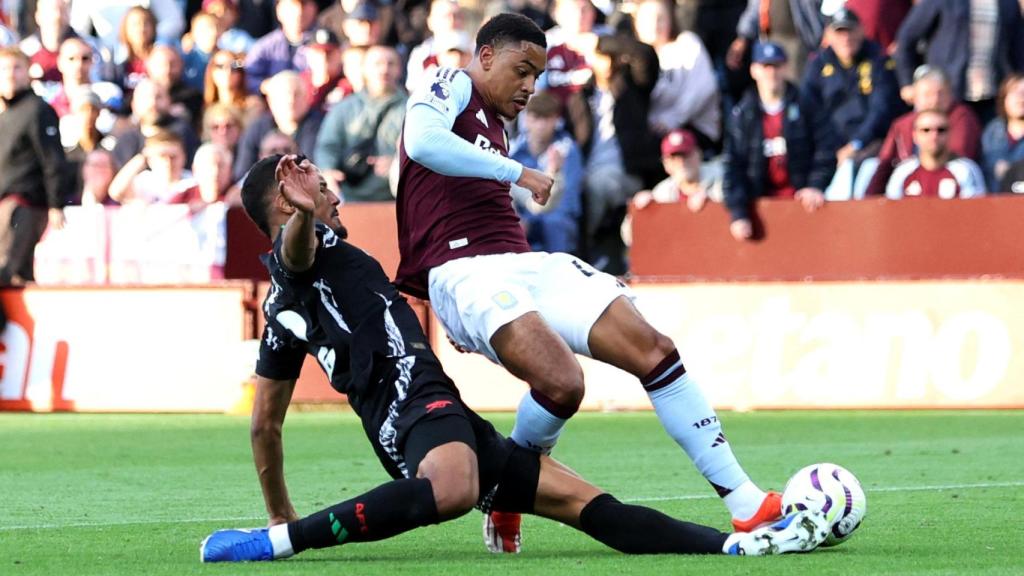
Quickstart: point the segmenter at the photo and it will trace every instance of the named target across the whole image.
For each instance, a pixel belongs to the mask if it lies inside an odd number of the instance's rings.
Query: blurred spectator
[[[109,196],[120,203],[139,202],[150,204],[186,203],[194,197],[196,185],[191,173],[185,169],[186,161],[186,153],[182,140],[172,132],[163,131],[155,134],[146,139],[144,148],[141,153],[133,157],[120,169],[110,186]]]
[[[1011,73],[1024,71],[1024,22],[1022,22],[1020,5],[1014,0],[919,0],[905,19],[898,35],[897,59],[899,79],[904,100],[911,101],[910,89],[914,70],[922,63],[942,68],[950,78],[955,96],[971,105],[983,125],[995,116],[994,99],[1002,79]],[[923,63],[919,50],[924,45]]]
[[[243,122],[247,122],[257,117],[266,109],[262,97],[248,92],[244,56],[224,50],[218,50],[213,55],[207,68],[203,94],[204,105],[208,107],[214,104],[221,104],[234,108],[241,116]]]
[[[277,0],[275,12],[280,27],[260,38],[248,53],[245,60],[247,76],[247,89],[254,94],[261,92],[261,83],[283,71],[301,71],[306,69],[304,52],[300,49],[307,39],[315,22],[318,11],[317,3],[313,0]]]
[[[702,163],[703,153],[696,137],[690,130],[678,129],[672,131],[663,138],[661,144],[661,156],[664,169],[668,176],[651,190],[643,190],[634,195],[632,202],[633,210],[642,210],[652,203],[672,203],[685,202],[691,212],[700,212],[709,200],[722,201],[722,164],[718,162]],[[627,216],[622,228],[623,241],[629,247],[632,243],[632,230],[631,217]]]
[[[914,85],[914,110],[898,118],[891,126],[878,156],[878,166],[866,191],[866,195],[882,195],[895,167],[915,154],[913,135],[914,120],[918,112],[924,110],[940,110],[948,113],[950,128],[947,145],[955,155],[978,161],[981,156],[981,126],[973,112],[968,106],[954,99],[948,78],[941,69],[925,66],[919,69]]]
[[[365,56],[368,47],[357,46],[348,46],[342,53],[342,63],[344,78],[342,83],[345,88],[350,94],[364,89],[364,69],[363,64]]]
[[[279,155],[295,154],[299,152],[297,144],[291,137],[277,129],[273,129],[266,134],[259,143],[258,155],[258,160],[273,155]]]
[[[119,34],[120,41],[113,53],[113,68],[106,73],[106,78],[122,86],[128,97],[141,79],[146,77],[145,62],[156,43],[156,18],[150,10],[140,6],[129,8],[120,23]]]
[[[467,32],[458,30],[442,38],[435,39],[436,60],[439,67],[460,69],[466,67],[469,63],[475,50],[472,39]]]
[[[544,207],[534,202],[529,191],[517,186],[511,187],[515,205],[525,228],[528,242],[535,251],[575,253],[578,247],[579,221],[582,208],[582,189],[583,167],[582,154],[570,135],[560,127],[561,106],[557,98],[545,92],[540,92],[531,97],[527,105],[523,131],[510,147],[509,157],[527,167],[545,172],[554,179],[549,202]]]
[[[880,44],[887,54],[894,54],[896,47],[896,39],[900,26],[916,0],[845,0],[845,7],[857,14],[863,25],[866,38]]]
[[[168,87],[168,91],[172,104],[171,113],[198,126],[201,120],[203,104],[203,96],[200,91],[188,85],[183,78],[183,63],[181,55],[176,48],[166,45],[158,45],[153,48],[146,60],[146,76],[157,83]]]
[[[196,197],[192,199],[193,202],[212,203],[223,200],[232,184],[233,156],[230,150],[222,146],[211,143],[205,143],[197,150],[193,162],[193,177],[197,185]]]
[[[141,0],[74,0],[71,4],[70,19],[71,25],[79,35],[86,37],[95,35],[106,52],[116,54],[119,45],[125,45],[123,30],[125,17],[131,12],[140,8]],[[153,26],[153,37],[166,42],[177,43],[185,30],[184,12],[176,0],[147,0],[143,9],[148,12]]]
[[[1,23],[0,24],[0,48],[15,45],[18,41],[18,36],[11,30]]]
[[[697,138],[690,130],[676,129],[665,136],[661,143],[661,155],[663,166],[668,176],[651,190],[639,192],[633,199],[633,204],[637,209],[641,209],[650,203],[672,203],[684,201],[691,212],[700,212],[709,200],[721,201],[721,165],[702,162],[703,154]]]
[[[71,112],[60,119],[59,124],[62,144],[64,148],[67,167],[65,174],[67,178],[67,192],[72,198],[81,196],[82,183],[80,179],[80,168],[88,153],[102,147],[110,151],[115,143],[113,138],[104,138],[103,134],[97,127],[97,121],[103,108],[100,98],[86,85],[80,85],[70,94],[71,104]]]
[[[862,165],[864,161],[875,156],[888,129],[901,107],[892,70],[894,63],[883,52],[879,45],[864,38],[863,30],[856,15],[847,9],[840,9],[830,17],[825,37],[828,46],[807,68],[801,95],[806,109],[824,112],[830,119],[840,147],[836,153],[837,172],[825,194],[830,201],[863,197],[875,167],[874,161]]]
[[[320,129],[314,156],[325,176],[344,183],[343,195],[345,202],[390,201],[394,199],[388,183],[388,174],[393,161],[404,118],[407,96],[399,86],[401,67],[397,52],[391,47],[375,46],[368,49],[365,59],[365,89],[346,97],[328,113]]]
[[[212,143],[225,148],[231,152],[233,156],[239,142],[243,127],[241,113],[236,109],[223,103],[216,103],[207,107],[204,113],[202,131],[201,135],[203,142]]]
[[[738,241],[753,239],[752,205],[759,197],[795,199],[808,211],[813,212],[824,203],[823,189],[828,184],[835,166],[834,147],[831,143],[829,122],[823,110],[808,106],[800,100],[798,90],[786,80],[787,56],[780,44],[760,43],[753,48],[751,72],[755,85],[732,111],[726,134],[726,170],[723,195],[731,216],[730,233]]]
[[[992,191],[1008,191],[1004,186],[996,186],[1002,182],[1010,165],[1024,159],[1024,74],[1016,73],[1008,76],[1001,86],[998,99],[998,117],[994,119],[986,126],[982,140],[982,146],[986,179]]]
[[[550,0],[511,0],[507,3],[510,10],[526,16],[532,20],[543,30],[549,29],[557,25],[550,13]]]
[[[547,32],[548,58],[547,66],[540,82],[544,89],[549,90],[565,104],[570,94],[579,93],[593,78],[591,63],[594,57],[598,39],[597,31],[606,31],[597,24],[599,12],[589,0],[554,0],[554,18],[558,25]]]
[[[660,74],[652,94],[648,124],[660,138],[673,129],[687,126],[702,139],[702,148],[709,148],[721,139],[721,117],[717,78],[710,59],[699,37],[691,32],[679,32],[674,24],[671,4],[666,0],[642,0],[637,8],[635,26],[639,40],[654,47],[657,52],[660,64]]]
[[[170,96],[166,86],[145,78],[137,85],[131,101],[132,116],[127,124],[120,127],[113,134],[117,141],[113,151],[119,164],[123,166],[133,157],[141,153],[146,139],[162,131],[169,131],[175,134],[184,144],[186,152],[186,167],[190,162],[199,142],[190,122],[173,114]]]
[[[58,229],[64,225],[63,207],[67,201],[63,186],[65,159],[59,136],[57,116],[50,106],[29,89],[28,58],[15,46],[0,48],[0,132],[3,136],[0,140],[0,286],[34,281],[34,249],[48,225]]]
[[[61,44],[57,64],[59,70],[61,74],[61,82],[57,84],[57,90],[51,93],[48,101],[61,118],[71,110],[68,95],[76,91],[80,87],[87,87],[99,96],[106,106],[119,111],[123,105],[123,92],[118,86],[110,82],[91,82],[93,67],[95,63],[95,53],[85,41],[78,37],[70,37]]]
[[[235,179],[240,181],[257,158],[259,144],[265,134],[274,128],[294,139],[301,153],[311,155],[316,146],[317,135],[324,117],[321,111],[310,108],[305,88],[298,73],[291,71],[285,71],[277,74],[264,83],[264,94],[267,100],[269,110],[250,123],[244,131],[235,154]]]
[[[253,36],[245,30],[236,26],[239,18],[238,5],[236,0],[202,0],[202,10],[218,17],[218,27],[221,32],[217,42],[217,48],[237,53],[247,53],[255,43]],[[271,7],[272,2],[262,1],[261,5]],[[270,19],[274,20],[271,14]]]
[[[463,22],[462,11],[458,3],[454,0],[431,0],[427,20],[427,27],[431,35],[411,50],[408,60],[405,86],[410,92],[418,87],[425,73],[437,67],[436,51],[434,43],[437,39],[446,37],[455,32],[463,29]]]
[[[381,34],[378,9],[372,1],[363,0],[358,3],[352,11],[348,13],[342,25],[344,34],[350,45],[359,46],[373,46],[379,42]]]
[[[1011,165],[1003,177],[999,190],[1017,194],[1024,194],[1024,160],[1019,160]]]
[[[217,16],[209,12],[202,11],[193,16],[187,43],[183,37],[183,58],[184,68],[183,79],[186,85],[195,90],[203,90],[206,68],[211,57],[216,50],[220,33],[220,25]]]
[[[262,38],[277,27],[276,14],[276,2],[265,0],[236,0],[238,20],[233,27],[240,29],[254,39]],[[233,46],[228,48],[237,51]]]
[[[886,196],[891,199],[900,199],[906,197],[937,197],[945,199],[974,197],[985,195],[985,184],[980,168],[970,159],[957,157],[949,148],[948,141],[950,127],[947,114],[938,110],[919,111],[914,122],[914,142],[917,149],[916,156],[905,161],[896,168],[886,187]]]
[[[825,24],[820,8],[821,0],[748,0],[747,7],[741,16],[737,26],[737,37],[729,48],[726,61],[728,66],[733,69],[739,69],[742,65],[744,57],[751,44],[758,40],[777,43],[789,54],[793,56],[790,76],[790,80],[799,81],[803,76],[803,70],[810,57],[821,45]]]
[[[624,247],[621,243],[620,226],[625,214],[626,202],[650,179],[661,180],[650,168],[650,161],[657,162],[657,153],[650,150],[652,141],[654,150],[657,144],[648,128],[647,122],[650,100],[658,69],[657,56],[652,47],[623,36],[603,36],[599,39],[593,62],[593,87],[588,90],[589,112],[594,126],[586,161],[585,180],[585,209],[588,261],[597,268],[612,274],[625,273]]]
[[[29,73],[36,86],[36,93],[45,99],[55,90],[61,79],[61,75],[57,65],[58,56],[62,42],[71,37],[77,36],[69,24],[69,11],[68,0],[38,0],[35,10],[35,20],[39,28],[35,33],[21,41],[19,47],[30,59]]]
[[[327,28],[317,28],[305,48],[307,70],[301,73],[309,98],[311,107],[325,111],[351,93],[350,85],[343,81],[343,71],[340,46],[336,35]]]
[[[97,148],[87,154],[82,164],[79,177],[82,183],[81,196],[72,200],[72,204],[87,206],[99,205],[108,206],[116,206],[120,204],[108,196],[110,185],[118,170],[116,160],[111,152],[102,148]]]

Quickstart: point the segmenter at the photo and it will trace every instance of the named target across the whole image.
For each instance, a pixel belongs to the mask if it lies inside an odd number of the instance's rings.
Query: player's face
[[[487,73],[487,92],[490,102],[501,116],[510,119],[515,118],[526,106],[528,99],[535,91],[535,84],[546,65],[546,52],[538,45],[523,41],[517,44],[509,42],[495,49],[489,46],[481,48],[480,59]]]
[[[334,192],[330,190],[325,179],[321,173],[320,178],[320,193],[324,196],[315,215],[317,219],[325,224],[335,232],[339,236],[342,238],[347,238],[347,230],[342,223],[338,211],[338,207],[340,203],[340,199]]]

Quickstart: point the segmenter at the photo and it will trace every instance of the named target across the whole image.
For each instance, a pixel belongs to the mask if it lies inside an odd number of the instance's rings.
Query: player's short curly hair
[[[241,193],[242,204],[248,216],[264,234],[270,237],[269,216],[269,204],[272,197],[270,193],[277,188],[276,171],[277,166],[283,156],[278,154],[259,159],[250,169],[244,178]]]
[[[546,36],[538,25],[528,17],[515,13],[500,13],[489,20],[480,28],[476,38],[476,51],[487,45],[497,48],[504,44],[511,42],[520,42],[525,41],[547,49]]]

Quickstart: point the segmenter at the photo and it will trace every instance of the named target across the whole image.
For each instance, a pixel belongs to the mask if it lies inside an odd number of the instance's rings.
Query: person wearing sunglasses
[[[949,144],[950,123],[948,114],[944,110],[933,109],[919,112],[914,123],[913,141],[917,151],[916,155],[902,163],[896,168],[886,187],[886,196],[891,199],[899,199],[907,197],[936,197],[945,199],[978,197],[986,194],[985,181],[980,168],[973,160],[956,156],[951,150]]]

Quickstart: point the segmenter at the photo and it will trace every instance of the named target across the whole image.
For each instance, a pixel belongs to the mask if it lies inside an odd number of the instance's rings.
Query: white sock
[[[731,514],[733,518],[744,520],[750,519],[756,514],[766,495],[763,491],[752,482],[748,480],[723,497],[724,502]]]
[[[761,496],[753,503],[751,491],[744,489],[736,498],[726,499],[726,505],[734,517],[746,519],[756,511],[764,496],[753,484],[738,462],[722,431],[722,427],[715,412],[710,406],[698,384],[691,379],[688,373],[673,377],[683,365],[681,361],[663,371],[661,376],[653,379],[647,385],[649,396],[661,423],[668,433],[685,451],[702,475],[719,490],[730,493],[749,483]],[[741,517],[752,503],[755,511]],[[667,378],[674,378],[667,384],[663,383]]]
[[[287,558],[295,554],[294,553],[288,530],[288,524],[278,524],[269,528],[268,535],[272,545],[273,553],[275,559]]]
[[[520,446],[546,454],[550,454],[567,420],[554,415],[535,400],[529,390],[521,400],[517,412],[515,424],[510,438]]]

